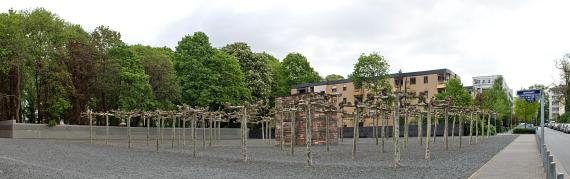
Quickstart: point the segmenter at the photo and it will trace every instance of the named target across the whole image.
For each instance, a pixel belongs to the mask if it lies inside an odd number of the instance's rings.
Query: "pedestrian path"
[[[534,135],[520,135],[510,144],[497,154],[488,162],[470,177],[472,179],[486,179],[490,178],[505,179],[509,178],[516,179],[540,179],[545,178],[544,170],[536,142],[536,139]]]

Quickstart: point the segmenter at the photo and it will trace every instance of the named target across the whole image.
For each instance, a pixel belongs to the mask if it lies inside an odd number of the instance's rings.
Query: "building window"
[[[337,90],[336,86],[333,86],[331,90],[333,93],[336,92],[337,92]]]
[[[416,83],[416,79],[417,78],[414,77],[410,78],[410,83],[411,85],[415,85]]]
[[[345,96],[342,101],[344,105],[345,104],[347,103],[347,98]]]
[[[343,85],[343,91],[346,91],[347,90],[347,86],[345,85]]]
[[[427,84],[428,82],[428,76],[424,76],[424,84]]]
[[[444,81],[444,76],[443,75],[439,75],[438,73],[438,81],[440,82]]]

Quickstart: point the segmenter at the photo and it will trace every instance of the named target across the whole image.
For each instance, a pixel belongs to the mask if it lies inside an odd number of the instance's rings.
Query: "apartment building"
[[[481,93],[484,91],[483,90],[492,88],[493,85],[496,79],[502,75],[490,75],[488,76],[477,76],[472,78],[473,80],[473,86],[472,86],[468,89],[470,94],[471,94],[474,98],[477,93]],[[513,90],[509,88],[503,76],[503,85],[502,85],[504,90],[507,95],[510,102],[514,107],[514,97]]]
[[[445,90],[445,84],[447,80],[455,78],[460,79],[455,73],[448,69],[438,69],[436,70],[422,71],[390,74],[388,80],[393,90],[397,90],[399,86],[398,85],[407,87],[407,91],[418,94],[423,93],[427,93],[428,99]],[[336,94],[340,94],[338,102],[349,102],[353,104],[356,99],[362,101],[363,94],[367,93],[367,89],[356,89],[351,79],[346,79],[345,80],[327,81],[312,83],[299,84],[291,87],[291,95],[316,92],[317,93]],[[359,124],[362,126],[372,126],[374,122],[370,119],[366,119]],[[344,126],[350,127],[353,125],[350,118],[343,121]],[[402,81],[396,80],[399,75],[404,78]],[[347,112],[353,112],[352,109],[346,109]],[[392,125],[392,121],[389,121],[387,125]]]
[[[562,92],[560,87],[554,87],[549,89],[549,114],[548,119],[551,120],[555,120],[560,116],[565,113],[564,105],[563,101],[565,101],[561,98],[562,96]]]

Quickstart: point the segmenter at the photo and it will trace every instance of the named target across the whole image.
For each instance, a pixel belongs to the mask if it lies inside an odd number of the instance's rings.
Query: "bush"
[[[535,134],[535,129],[523,128],[516,128],[513,130],[513,134]]]
[[[49,120],[47,126],[49,127],[53,127],[57,125],[58,125],[58,120],[51,119],[53,120]]]

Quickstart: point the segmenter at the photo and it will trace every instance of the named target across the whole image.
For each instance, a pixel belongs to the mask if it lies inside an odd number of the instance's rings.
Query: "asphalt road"
[[[545,142],[547,146],[547,147],[558,161],[557,160],[557,165],[562,164],[562,168],[567,171],[565,173],[567,177],[570,170],[570,134],[568,134],[558,131],[547,128],[545,128]]]

